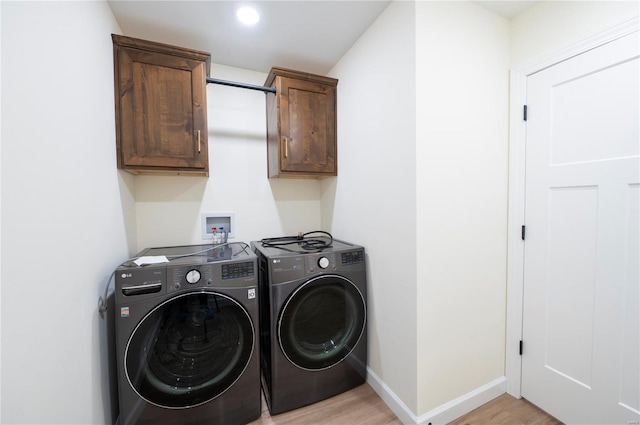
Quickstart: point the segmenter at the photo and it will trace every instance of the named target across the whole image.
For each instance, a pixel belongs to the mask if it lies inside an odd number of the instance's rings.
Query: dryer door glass
[[[125,351],[125,367],[128,380],[139,395],[150,403],[163,407],[176,408],[192,407],[206,402],[218,396],[231,386],[241,375],[247,366],[254,348],[254,330],[250,317],[244,308],[234,300],[222,294],[207,292],[185,294],[168,300],[149,313],[134,330]]]
[[[324,275],[313,279],[300,286],[288,299],[281,311],[278,326],[279,342],[286,357],[294,364],[303,369],[316,370],[329,368],[347,357],[359,341],[365,328],[366,314],[365,301],[363,295],[352,282],[342,276]]]

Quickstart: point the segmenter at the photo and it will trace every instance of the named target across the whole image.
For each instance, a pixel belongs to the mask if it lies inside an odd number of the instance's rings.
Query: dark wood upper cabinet
[[[324,177],[337,175],[336,95],[338,79],[273,67],[268,76],[264,86],[276,87],[276,93],[266,93],[267,126],[268,177]]]
[[[210,68],[210,57],[209,53],[116,35],[112,35],[114,55],[117,167],[135,174],[171,174],[208,175],[208,155],[206,81]]]

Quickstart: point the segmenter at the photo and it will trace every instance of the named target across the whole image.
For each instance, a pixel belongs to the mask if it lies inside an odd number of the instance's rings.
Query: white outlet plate
[[[235,233],[235,214],[232,212],[203,212],[201,215],[201,221],[202,239],[204,240],[213,238],[212,229],[214,227],[218,228],[222,226],[227,232],[229,239],[233,238]]]

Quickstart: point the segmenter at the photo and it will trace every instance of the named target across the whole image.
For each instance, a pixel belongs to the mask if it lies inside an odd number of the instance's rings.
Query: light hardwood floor
[[[402,425],[402,423],[386,405],[367,383],[354,389],[326,400],[321,401],[305,407],[273,416],[269,414],[266,404],[263,398],[261,418],[247,425]],[[504,394],[450,423],[449,425],[562,425],[562,423],[522,398],[518,400],[508,394]]]
[[[302,408],[272,416],[269,414],[264,398],[262,402],[262,414],[259,419],[250,423],[249,425],[358,425],[403,425],[399,420],[368,384],[364,384],[351,390],[333,397]]]
[[[562,423],[545,412],[524,399],[517,399],[507,394],[503,394],[480,407],[450,423],[449,425],[480,425],[484,424],[493,425],[562,425]]]

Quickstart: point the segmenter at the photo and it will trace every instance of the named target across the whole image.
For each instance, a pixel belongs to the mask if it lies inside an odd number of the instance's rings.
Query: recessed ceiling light
[[[239,21],[246,25],[253,25],[258,22],[260,18],[258,13],[255,9],[251,7],[246,6],[238,9],[236,15]]]

